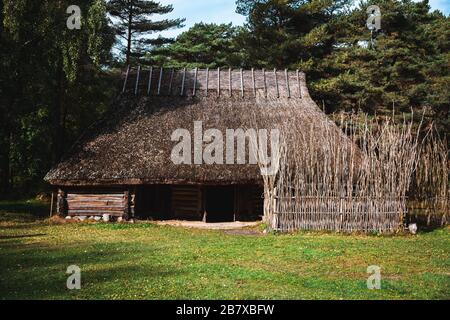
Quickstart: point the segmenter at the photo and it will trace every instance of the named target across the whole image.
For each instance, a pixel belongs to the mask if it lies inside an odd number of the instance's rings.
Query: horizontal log
[[[85,210],[98,211],[123,211],[124,209],[123,205],[122,207],[74,207],[69,206],[68,210],[71,211],[81,211]]]
[[[98,214],[96,215],[111,214],[123,214],[123,210],[111,210],[107,211],[99,210],[71,210],[69,208],[68,212],[70,216],[72,214],[85,215],[93,215]]]

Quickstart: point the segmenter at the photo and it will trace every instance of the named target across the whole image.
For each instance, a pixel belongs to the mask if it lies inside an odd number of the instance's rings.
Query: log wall
[[[130,197],[127,192],[101,193],[90,193],[68,192],[66,197],[67,205],[67,214],[70,216],[99,216],[106,214],[117,217],[121,217],[130,213]]]

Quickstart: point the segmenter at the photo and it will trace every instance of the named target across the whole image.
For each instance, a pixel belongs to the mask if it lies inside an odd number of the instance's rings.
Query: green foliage
[[[151,20],[152,15],[163,15],[173,11],[173,5],[168,5],[164,6],[157,2],[145,0],[110,0],[107,7],[110,15],[117,20],[114,23],[114,28],[119,39],[125,42],[121,52],[126,56],[126,64],[129,65],[132,57],[139,60],[151,46],[157,45],[161,45],[165,43],[171,42],[171,39],[167,39],[160,37],[156,39],[149,39],[148,35],[173,28],[180,28],[185,19],[175,19]]]
[[[73,3],[66,1],[0,0],[2,11],[0,46],[0,57],[2,68],[0,75],[0,111],[2,115],[2,126],[0,130],[0,181],[3,194],[15,186],[26,193],[42,183],[42,178],[51,165],[57,162],[85,127],[99,116],[111,99],[111,80],[102,75],[102,69],[109,59],[114,36],[107,22],[104,0],[85,0],[77,2],[82,11],[82,30],[69,30],[66,25],[66,21],[69,16],[65,10]]]
[[[187,31],[178,36],[175,42],[152,51],[149,55],[152,64],[160,65],[168,67],[181,68],[183,67],[192,68],[198,67],[203,68],[207,67],[212,68],[234,66],[240,65],[242,56],[235,40],[242,28],[234,27],[230,24],[220,24],[222,25],[200,23],[195,25]]]

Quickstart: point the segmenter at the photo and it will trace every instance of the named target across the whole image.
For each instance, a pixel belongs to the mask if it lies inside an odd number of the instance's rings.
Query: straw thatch
[[[258,165],[176,165],[171,162],[171,151],[176,142],[171,141],[171,135],[174,130],[182,128],[193,132],[194,121],[203,121],[203,130],[214,128],[223,132],[227,129],[250,128],[257,126],[268,130],[281,127],[290,121],[289,116],[295,113],[297,118],[295,125],[301,125],[319,147],[327,139],[320,134],[325,128],[337,136],[336,143],[343,144],[352,144],[337,126],[325,116],[309,96],[304,74],[298,72],[278,71],[205,70],[177,71],[156,69],[144,70],[127,71],[122,94],[106,117],[87,130],[86,134],[80,139],[62,161],[49,172],[45,179],[53,185],[66,186],[84,186],[157,184],[263,184]]]

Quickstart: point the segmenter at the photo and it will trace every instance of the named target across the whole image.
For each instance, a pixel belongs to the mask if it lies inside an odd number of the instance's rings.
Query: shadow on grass
[[[0,236],[0,240],[5,239],[15,239],[30,238],[46,236],[46,234],[31,234],[27,235],[20,235],[4,236]]]
[[[143,256],[158,256],[158,250],[147,246],[143,249],[134,248],[118,245],[89,244],[83,243],[72,247],[56,247],[36,249],[32,248],[24,250],[23,245],[15,245],[6,249],[0,263],[0,298],[5,299],[80,299],[84,298],[97,299],[107,299],[110,292],[120,293],[120,296],[127,296],[127,290],[136,291],[143,281],[168,277],[177,277],[185,272],[173,266],[166,266],[154,263],[152,258],[141,264],[139,258]],[[82,290],[68,290],[65,283],[70,274],[66,274],[67,268],[73,264],[81,268]]]
[[[47,218],[49,215],[49,204],[42,202],[34,200],[25,200],[21,201],[0,201],[0,221],[17,221],[21,222],[34,221],[32,220]]]

